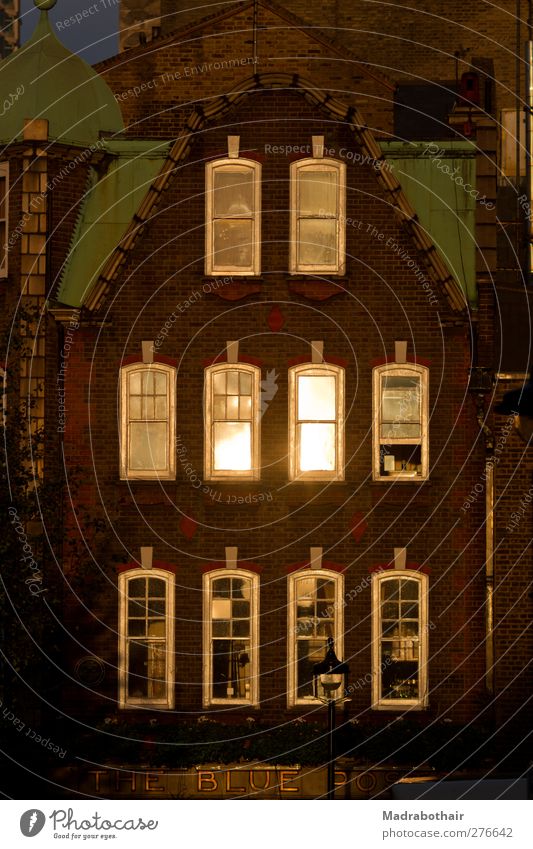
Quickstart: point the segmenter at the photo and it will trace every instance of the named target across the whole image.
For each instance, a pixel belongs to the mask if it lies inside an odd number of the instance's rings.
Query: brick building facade
[[[501,528],[521,489],[529,490],[530,462],[516,433],[488,416],[490,387],[471,384],[493,370],[497,126],[486,112],[457,102],[443,138],[427,139],[414,155],[393,147],[397,68],[361,62],[376,50],[370,35],[354,56],[324,31],[310,31],[285,11],[260,3],[231,8],[180,32],[137,47],[99,66],[103,115],[94,137],[55,131],[43,112],[7,141],[9,215],[5,297],[45,310],[36,347],[23,355],[21,395],[36,391],[47,437],[44,470],[64,469],[61,544],[42,560],[60,563],[66,589],[63,594],[59,709],[85,725],[135,727],[152,722],[165,729],[192,722],[271,725],[321,721],[324,709],[313,695],[311,671],[332,637],[349,668],[343,728],[359,723],[384,734],[398,717],[413,723],[416,734],[443,724],[515,727],[530,690],[529,563],[526,551],[529,516],[508,537]],[[471,206],[459,195],[454,209],[417,195],[417,167],[441,180],[444,193],[450,172],[475,176]],[[459,221],[467,236],[444,250]],[[261,237],[231,242],[244,226]],[[318,204],[306,173],[322,186]],[[238,187],[238,209],[229,205],[236,178]],[[353,20],[333,20],[332,27],[354,26]],[[98,524],[82,524],[79,507]],[[44,198],[33,215],[32,192]],[[462,134],[468,120],[475,144]]]

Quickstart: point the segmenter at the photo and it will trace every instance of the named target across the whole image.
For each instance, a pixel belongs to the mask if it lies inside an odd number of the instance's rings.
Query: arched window
[[[290,273],[323,273],[341,275],[345,273],[345,218],[346,196],[346,167],[344,163],[332,159],[319,158],[299,160],[291,164],[291,196]]]
[[[244,570],[233,570],[225,568],[204,574],[204,706],[220,703],[245,704],[259,704],[259,675],[259,576]]]
[[[236,478],[254,480],[260,479],[260,368],[242,363],[224,363],[206,368],[204,405],[205,409],[205,480],[222,480]]]
[[[8,237],[9,227],[8,218],[9,184],[8,175],[9,177],[8,162],[1,162],[0,165],[0,278],[7,276],[8,270]]]
[[[324,363],[298,365],[289,369],[289,479],[342,480],[344,476],[344,368]]]
[[[306,704],[315,699],[313,688],[313,666],[324,659],[327,648],[327,641],[331,636],[335,642],[336,653],[339,657],[343,657],[343,576],[336,572],[324,569],[318,570],[304,569],[289,576],[288,595],[289,620],[288,625],[288,705]]]
[[[261,165],[251,160],[237,157],[213,161],[206,164],[206,250],[205,270],[207,275],[226,273],[234,275],[260,275],[261,268]]]
[[[414,706],[422,708],[427,704],[428,615],[427,589],[428,581],[427,575],[409,570],[395,570],[376,573],[372,578],[372,657],[373,681],[372,706],[376,709],[400,709]]]
[[[401,479],[424,480],[429,475],[428,461],[429,457],[428,420],[429,401],[428,396],[428,369],[420,365],[405,363],[379,366],[373,369],[373,475],[374,479]]]
[[[122,573],[119,578],[119,701],[122,708],[150,705],[156,707],[171,709],[174,704],[174,576],[166,570],[155,569],[137,569]]]
[[[175,368],[161,363],[146,364],[136,363],[122,368],[120,372],[120,389],[121,479],[175,479]]]

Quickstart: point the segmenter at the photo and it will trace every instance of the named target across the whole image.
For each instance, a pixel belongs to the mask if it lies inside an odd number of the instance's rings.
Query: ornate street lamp
[[[314,696],[328,706],[328,759],[327,788],[326,799],[334,799],[335,754],[334,743],[335,717],[335,709],[337,701],[350,701],[342,696],[347,690],[347,678],[349,671],[348,664],[338,660],[334,648],[334,641],[330,636],[327,641],[328,647],[324,660],[314,665],[313,670]],[[318,686],[319,681],[325,696],[319,695]],[[344,680],[344,685],[340,695],[336,697],[338,691]]]

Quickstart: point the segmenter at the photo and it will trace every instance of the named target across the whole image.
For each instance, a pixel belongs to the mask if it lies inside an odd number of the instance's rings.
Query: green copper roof
[[[383,153],[417,214],[421,223],[439,251],[450,271],[462,288],[471,306],[475,307],[477,303],[475,268],[476,245],[475,238],[476,178],[475,147],[471,142],[453,141],[437,142],[380,142]]]
[[[82,306],[86,297],[98,279],[112,252],[119,244],[134,216],[148,192],[151,184],[161,169],[172,144],[150,141],[116,141],[106,140],[105,149],[113,158],[106,174],[99,179],[95,171],[91,169],[91,176],[63,272],[57,298],[60,303],[74,307]]]
[[[84,144],[98,140],[101,132],[120,133],[124,128],[120,109],[105,81],[85,62],[62,45],[51,29],[47,11],[42,11],[39,22],[31,38],[23,47],[0,62],[0,105],[13,102],[0,121],[0,141],[8,143],[21,137],[25,118],[43,118],[49,120],[49,137],[63,142]]]

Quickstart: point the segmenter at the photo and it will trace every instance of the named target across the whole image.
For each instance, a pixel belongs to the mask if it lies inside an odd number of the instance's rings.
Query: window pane
[[[156,396],[155,403],[155,419],[165,419],[168,417],[167,408],[167,399],[166,395],[162,396]]]
[[[146,615],[147,608],[145,599],[140,599],[138,600],[130,600],[128,606],[128,616],[133,617],[145,617]]]
[[[250,606],[249,601],[233,601],[233,609],[232,613],[235,618],[248,618],[250,615]]]
[[[243,420],[250,420],[252,417],[252,398],[248,396],[241,396],[240,399],[239,418]]]
[[[223,619],[213,621],[212,628],[213,637],[231,637],[231,624],[229,620]]]
[[[227,371],[227,386],[226,391],[228,395],[239,395],[239,371]]]
[[[399,598],[400,586],[400,581],[395,579],[396,580],[389,580],[381,582],[381,600],[390,599],[394,599]]]
[[[407,445],[393,444],[388,443],[388,446],[382,448],[380,452],[380,470],[382,475],[394,474],[409,477],[415,477],[422,474],[421,444],[414,445],[406,444]]]
[[[142,390],[143,394],[148,395],[153,395],[155,390],[155,376],[153,371],[149,370],[142,371]]]
[[[128,619],[128,636],[133,637],[146,636],[146,621],[143,617],[143,619]]]
[[[418,690],[418,663],[406,661],[397,660],[392,648],[391,644],[384,643],[382,653],[382,699],[417,699],[419,695]]]
[[[248,373],[244,372],[239,372],[240,386],[240,394],[245,395],[252,395],[252,375]]]
[[[130,399],[129,411],[129,415],[130,419],[140,419],[142,414],[141,413],[141,396],[131,396]]]
[[[402,599],[417,600],[419,595],[419,582],[414,580],[404,579],[401,582],[401,593]]]
[[[317,219],[300,219],[299,224],[299,253],[298,260],[299,264],[313,266],[320,265],[337,266],[337,220]]]
[[[129,388],[130,394],[141,395],[141,375],[139,372],[135,372],[129,375]]]
[[[226,395],[215,395],[214,400],[213,409],[213,413],[214,419],[219,420],[224,420],[226,417]]]
[[[253,210],[253,171],[249,169],[245,171],[231,171],[227,168],[221,168],[214,171],[214,213],[215,217],[246,215],[251,215]]]
[[[391,423],[384,423],[381,427],[381,439],[420,439],[421,435],[421,429],[420,424],[411,424],[396,422]]]
[[[214,470],[250,471],[252,467],[251,432],[251,423],[245,422],[214,422]]]
[[[229,578],[223,578],[213,581],[213,597],[220,598],[229,598],[231,591],[231,582]]]
[[[384,376],[382,386],[382,407],[381,411],[382,427],[382,438],[420,438],[420,428],[421,386],[419,377],[392,377]]]
[[[150,578],[148,581],[148,594],[150,598],[166,598],[166,583],[164,580],[156,578]]]
[[[232,599],[245,599],[249,600],[251,593],[251,581],[243,579],[237,578],[232,578]]]
[[[321,421],[336,421],[336,378],[332,376],[298,376],[298,421],[316,420]]]
[[[231,617],[231,600],[229,599],[214,598],[212,602],[212,615],[213,619],[220,619],[229,620]]]
[[[325,653],[325,640],[311,640],[299,639],[297,645],[297,698],[313,697],[313,665],[324,659]]]
[[[250,623],[248,619],[234,620],[232,630],[234,637],[248,637],[250,633]]]
[[[166,396],[167,392],[167,375],[160,372],[155,372],[155,390],[156,394]]]
[[[304,424],[299,426],[300,450],[300,471],[334,471],[336,467],[336,450],[335,440],[336,428],[335,424]]]
[[[166,612],[166,603],[164,599],[149,599],[148,604],[148,611],[149,615],[156,616],[164,616]]]
[[[164,645],[159,644],[155,645],[148,642],[135,641],[129,643],[128,688],[128,697],[134,699],[143,698],[164,699],[166,695],[166,665],[165,661],[166,649]]]
[[[219,371],[214,373],[213,378],[213,390],[216,395],[226,395],[226,371]]]
[[[138,578],[134,579],[131,579],[128,584],[128,590],[130,598],[142,598],[145,596],[146,588],[146,580],[143,578]]]
[[[299,174],[299,216],[315,216],[322,215],[337,216],[337,171],[315,171],[300,169]]]
[[[154,422],[131,422],[130,427],[130,469],[135,470],[165,470],[168,464],[167,455],[168,451],[167,440],[167,424]]]
[[[152,637],[165,638],[165,619],[152,619],[148,621],[148,626],[147,630],[148,636]]]
[[[214,222],[214,264],[223,267],[252,268],[252,245],[253,237],[252,220],[243,220],[219,219]]]
[[[226,414],[226,418],[230,420],[234,420],[239,419],[239,396],[227,396]]]
[[[250,699],[250,653],[248,641],[236,640],[213,640],[213,697],[220,699]]]

